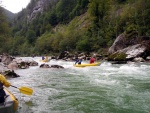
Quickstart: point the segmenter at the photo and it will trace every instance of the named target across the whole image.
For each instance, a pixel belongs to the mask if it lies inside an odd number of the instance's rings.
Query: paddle
[[[24,86],[20,88],[19,88],[15,86],[11,85],[13,87],[19,89],[21,93],[28,95],[32,95],[33,91],[34,90],[28,87],[24,87]]]

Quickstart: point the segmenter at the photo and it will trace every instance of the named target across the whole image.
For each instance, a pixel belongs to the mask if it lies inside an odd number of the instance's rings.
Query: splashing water
[[[39,66],[31,67],[29,69],[19,70],[14,71],[22,77],[14,78],[9,80],[12,84],[18,87],[25,86],[30,87],[35,91],[31,97],[20,94],[21,98],[19,99],[21,104],[21,111],[25,113],[149,113],[150,111],[150,67],[150,63],[144,63],[122,64],[124,65],[118,64],[112,64],[108,62],[104,62],[99,66],[79,68],[73,66],[74,62],[60,61],[52,60],[46,64],[50,65],[55,64],[60,65],[64,67],[64,69],[55,69],[51,68],[47,69],[39,68]],[[23,59],[33,59],[41,64],[39,57],[33,58],[27,57]],[[12,88],[10,88],[11,91],[18,92]]]

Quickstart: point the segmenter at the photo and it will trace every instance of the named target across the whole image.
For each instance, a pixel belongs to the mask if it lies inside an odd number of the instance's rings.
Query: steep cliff
[[[35,4],[34,2],[34,5],[32,1],[27,8],[28,9],[27,22],[29,22],[36,18],[38,14],[39,13],[43,13],[45,9],[46,11],[48,9],[50,0],[36,0]],[[29,8],[30,6],[31,8],[32,9]]]

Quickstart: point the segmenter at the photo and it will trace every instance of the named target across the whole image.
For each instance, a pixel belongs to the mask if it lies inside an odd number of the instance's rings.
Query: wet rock
[[[31,66],[38,66],[38,63],[36,61],[32,61],[28,64]]]
[[[51,67],[47,64],[42,64],[41,63],[40,68],[49,68]]]
[[[57,65],[51,65],[51,68],[65,68],[63,66]]]
[[[30,67],[28,66],[38,66],[38,63],[36,61],[32,60],[24,60],[24,61],[21,59],[13,59],[13,60],[9,65],[8,63],[8,68],[13,70],[20,69],[25,69]]]
[[[2,60],[2,56],[0,54],[0,63]]]
[[[7,65],[11,62],[13,61],[14,57],[11,56],[7,54],[3,54],[1,57],[1,62],[2,62]]]
[[[7,68],[8,66],[8,69],[14,70],[19,69],[17,62],[10,62],[12,63],[8,64]]]
[[[149,56],[145,58],[147,59],[146,60],[150,61],[150,56]]]
[[[136,62],[144,62],[145,60],[141,57],[137,57],[139,58],[134,58],[133,61]]]
[[[7,68],[7,66],[2,63],[0,63],[0,73],[5,73],[3,72],[8,71],[11,70]]]
[[[0,73],[4,75],[10,77],[14,77],[12,78],[17,77],[18,77],[20,76],[13,71],[15,70],[8,69],[7,66],[2,63],[0,63]]]
[[[19,65],[18,63],[18,67],[21,69],[25,69],[30,67],[29,66],[28,62],[26,62],[22,61]]]
[[[10,71],[5,71],[4,75],[10,77],[14,78],[17,77],[21,77],[12,70],[13,71],[8,70]]]
[[[24,62],[28,63],[27,64],[27,65],[32,66],[38,66],[38,62],[37,62],[33,60],[25,60]]]
[[[128,62],[126,61],[114,61],[116,62],[112,62],[112,64],[126,64]]]
[[[57,59],[67,59],[69,54],[69,52],[68,51],[64,51],[62,52],[61,52]]]
[[[47,64],[42,64],[41,63],[40,68],[65,68],[63,66],[57,65],[51,65],[51,66]]]

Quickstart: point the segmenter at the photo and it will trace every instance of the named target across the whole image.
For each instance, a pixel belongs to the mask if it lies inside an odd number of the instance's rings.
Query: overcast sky
[[[2,1],[2,4],[4,8],[12,12],[13,13],[17,13],[27,6],[29,4],[30,0],[1,0],[0,1]]]

